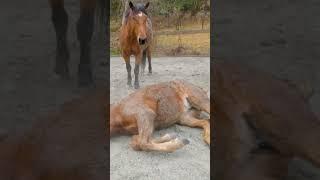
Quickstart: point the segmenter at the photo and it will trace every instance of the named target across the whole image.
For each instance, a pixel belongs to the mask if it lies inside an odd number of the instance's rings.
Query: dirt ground
[[[319,1],[313,0],[307,1],[285,0],[281,1],[273,0],[256,1],[252,0],[236,1],[238,0],[226,0],[215,2],[214,28],[213,29],[214,33],[213,54],[216,59],[222,59],[232,61],[238,61],[250,64],[264,71],[273,73],[275,76],[290,80],[298,84],[304,83],[313,88],[315,92],[310,101],[313,110],[320,118],[320,60],[319,62],[320,54],[320,5]],[[311,180],[320,179],[320,171],[314,168],[309,164],[300,160],[295,160],[290,167],[290,180]]]
[[[199,179],[203,180],[210,179],[210,151],[209,146],[202,140],[201,131],[203,130],[175,125],[173,127],[155,132],[156,137],[162,134],[175,132],[180,137],[189,139],[191,143],[179,150],[173,153],[139,152],[134,151],[130,148],[129,144],[131,137],[125,136],[115,137],[110,140],[110,174],[112,180],[132,179],[167,179],[169,180],[184,179],[188,180]],[[152,59],[153,75],[147,75],[147,68],[145,73],[140,82],[141,87],[159,82],[168,81],[175,79],[183,79],[207,90],[210,97],[210,64],[209,57],[161,57]],[[111,103],[116,102],[135,90],[127,87],[127,74],[124,60],[118,57],[112,57],[110,65],[111,70],[110,85],[110,99]],[[130,62],[134,68],[134,57]]]

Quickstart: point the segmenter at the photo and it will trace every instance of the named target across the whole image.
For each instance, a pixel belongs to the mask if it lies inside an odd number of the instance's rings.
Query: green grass
[[[120,52],[118,48],[111,47],[110,52],[111,56],[119,56],[120,54]]]

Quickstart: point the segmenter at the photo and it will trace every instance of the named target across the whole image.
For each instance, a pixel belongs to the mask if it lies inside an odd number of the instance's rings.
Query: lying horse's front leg
[[[189,143],[190,142],[186,139],[179,140],[174,134],[166,134],[163,136],[157,139],[153,139],[152,136],[154,130],[154,126],[155,114],[151,111],[145,109],[140,111],[144,111],[145,112],[141,113],[136,117],[138,122],[138,130],[139,134],[134,136],[133,137],[130,144],[131,146],[134,150],[151,151],[169,152],[173,152]]]

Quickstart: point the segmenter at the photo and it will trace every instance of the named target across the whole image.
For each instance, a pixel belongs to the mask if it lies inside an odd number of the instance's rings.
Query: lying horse
[[[108,142],[108,133],[105,125],[107,117],[106,112],[106,108],[108,93],[104,87],[82,97],[65,103],[59,111],[50,113],[36,120],[33,127],[29,130],[18,135],[9,136],[5,139],[0,140],[0,179],[3,180],[94,180],[101,180],[108,179],[107,169],[108,157],[108,152],[104,149]]]
[[[110,106],[110,134],[111,136],[125,133],[134,135],[131,141],[131,146],[134,150],[153,151],[172,152],[180,148],[189,143],[188,139],[179,139],[173,134],[166,134],[159,138],[152,138],[152,135],[155,129],[165,128],[176,123],[191,127],[199,127],[204,129],[203,138],[206,143],[210,144],[210,122],[206,119],[199,119],[199,115],[203,111],[210,114],[210,101],[205,91],[200,88],[181,80],[174,80],[176,81],[165,82],[148,86],[133,93],[119,102]]]
[[[149,5],[149,2],[144,5],[142,4],[136,4],[135,7],[131,1],[129,3],[130,8],[126,10],[123,15],[122,25],[120,29],[120,35],[119,35],[121,54],[125,61],[128,75],[127,79],[127,83],[130,87],[132,86],[131,82],[132,80],[131,73],[130,56],[133,55],[135,56],[135,66],[134,71],[135,77],[134,86],[137,90],[139,87],[139,67],[142,60],[142,75],[145,69],[146,57],[148,57],[149,71],[150,75],[152,73],[151,58],[151,44],[153,36],[152,31],[152,24],[150,19],[146,11]]]
[[[266,73],[260,72],[252,68],[232,63],[214,61],[213,77],[214,111],[213,115],[215,119],[214,133],[215,143],[213,162],[214,162],[214,179],[225,180],[231,180],[235,179],[242,180],[277,180],[284,179],[287,175],[288,162],[294,157],[299,157],[310,161],[315,165],[320,167],[320,122],[307,104],[305,96],[301,95],[298,89],[289,84]]]
[[[91,55],[91,47],[90,42],[92,37],[94,25],[94,20],[95,10],[97,6],[98,8],[97,15],[99,16],[103,25],[107,24],[105,21],[107,17],[106,13],[108,10],[108,5],[109,1],[105,0],[80,0],[80,17],[77,23],[77,36],[80,43],[80,63],[78,67],[78,82],[79,86],[87,86],[93,83],[92,71],[90,55]],[[52,20],[56,34],[57,47],[56,48],[56,62],[54,70],[57,75],[64,79],[69,78],[69,73],[68,62],[70,58],[67,42],[68,16],[66,11],[64,7],[64,0],[49,0],[50,5],[52,13]]]

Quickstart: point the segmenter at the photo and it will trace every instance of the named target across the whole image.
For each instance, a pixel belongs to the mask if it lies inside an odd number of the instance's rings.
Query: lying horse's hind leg
[[[181,140],[177,138],[172,139],[168,141],[165,141],[164,140],[166,139],[167,140],[168,137],[161,137],[160,139],[148,141],[144,141],[144,138],[139,135],[136,135],[132,138],[130,146],[135,150],[152,151],[169,152],[173,152],[179,149],[188,144],[189,144],[189,141],[187,139],[183,139]],[[162,142],[160,141],[164,141],[164,142]]]
[[[78,69],[78,84],[81,86],[87,86],[93,83],[92,71],[91,62],[91,47],[90,43],[92,36],[93,32],[94,20],[94,15],[96,2],[94,0],[90,1],[82,0],[80,2],[80,17],[77,23],[77,33],[78,39],[80,43],[80,63]]]
[[[185,139],[181,140],[172,135],[167,134],[157,139],[153,139],[152,136],[154,129],[154,121],[155,117],[154,113],[146,111],[144,113],[139,115],[138,120],[138,128],[139,134],[133,136],[130,145],[134,150],[153,151],[169,152],[173,152],[178,149],[182,148],[184,146],[189,143],[189,141]]]
[[[68,63],[70,56],[69,51],[67,45],[67,35],[68,21],[68,17],[67,13],[64,8],[64,1],[62,0],[51,0],[49,1],[52,13],[52,22],[54,26],[55,29],[57,45],[56,50],[56,62],[54,70],[55,73],[65,79],[69,78],[69,74]]]
[[[193,115],[198,114],[195,112],[189,112],[182,114],[178,123],[180,123],[179,124],[191,127],[199,127],[204,129],[203,136],[205,142],[210,145],[210,125],[209,121],[201,119],[198,119],[193,116]]]

